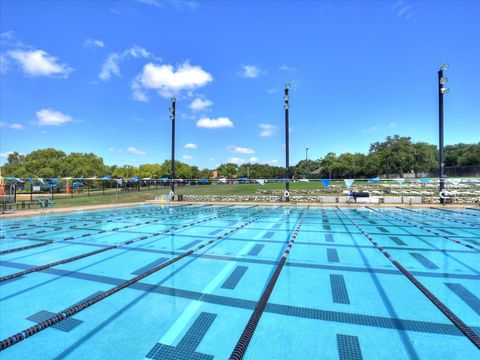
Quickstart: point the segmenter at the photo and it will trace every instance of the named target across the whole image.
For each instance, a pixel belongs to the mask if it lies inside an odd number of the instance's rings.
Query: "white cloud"
[[[138,149],[134,147],[128,147],[127,152],[137,155],[142,155],[142,156],[146,155],[146,152]]]
[[[238,75],[245,78],[255,78],[259,76],[261,72],[259,68],[257,66],[253,65],[244,65],[243,67],[242,65],[240,72],[239,71]]]
[[[184,155],[181,157],[185,160],[189,160],[193,159],[193,156],[188,155]]]
[[[280,71],[288,71],[292,72],[297,71],[297,69],[284,64],[285,65],[281,65],[278,69]]]
[[[147,97],[145,90],[157,90],[160,96],[165,97],[169,97],[179,93],[183,90],[192,90],[204,86],[213,80],[212,75],[205,71],[199,66],[193,66],[187,61],[175,68],[171,65],[166,64],[162,65],[158,65],[151,63],[146,64],[143,68],[143,72],[136,76],[132,83],[133,95],[134,99],[142,99]]]
[[[42,109],[36,112],[37,118],[36,124],[43,126],[58,126],[66,123],[72,121],[72,117],[68,115],[62,113],[53,109]]]
[[[234,126],[233,122],[228,118],[224,117],[220,117],[215,119],[206,118],[206,117],[197,121],[196,126],[202,128],[218,128],[229,127],[233,128]]]
[[[397,17],[402,18],[407,21],[408,21],[412,20],[413,22],[417,22],[416,13],[413,5],[408,5],[406,1],[400,0],[396,1],[392,7],[392,11],[394,12]]]
[[[275,159],[274,159],[270,161],[272,164],[277,164],[279,161]]]
[[[8,51],[8,55],[19,63],[24,73],[33,77],[48,76],[59,76],[63,78],[67,78],[69,74],[73,69],[64,64],[59,64],[57,61],[58,59],[50,55],[43,50],[22,50],[18,49],[14,50]]]
[[[389,128],[395,128],[397,125],[398,124],[394,122],[390,122],[388,125]]]
[[[184,146],[187,149],[197,149],[198,147],[199,146],[193,143],[189,143]]]
[[[170,5],[174,7],[178,10],[184,10],[182,9],[192,10],[196,10],[199,6],[199,2],[190,0],[136,0],[136,2],[152,6],[159,8],[163,8]]]
[[[252,163],[254,163],[258,162],[258,158],[256,157],[252,157],[248,160]]]
[[[101,40],[95,39],[86,39],[83,44],[85,47],[92,48],[101,48],[105,47],[105,43]]]
[[[18,130],[24,129],[24,126],[22,124],[16,123],[9,123],[2,121],[0,121],[0,128],[8,128]]]
[[[268,94],[272,94],[278,92],[278,88],[274,87],[272,88],[267,88],[267,92]]]
[[[143,48],[138,46],[134,46],[128,49],[127,49],[120,53],[111,53],[106,59],[103,64],[100,72],[98,76],[101,80],[105,81],[109,79],[113,76],[120,76],[119,62],[126,58],[148,58],[153,56],[150,52]],[[139,98],[135,100],[146,101]]]
[[[231,145],[227,147],[231,152],[241,154],[252,154],[256,152],[253,149],[244,147],[239,147]]]
[[[0,74],[3,74],[7,72],[9,68],[9,62],[7,57],[5,54],[1,54],[0,52]]]
[[[246,162],[246,160],[241,158],[236,157],[232,157],[228,159],[228,163],[231,163],[238,164],[238,165]]]
[[[207,99],[195,98],[191,103],[189,106],[193,111],[201,111],[205,110],[214,104],[213,103],[213,102]]]
[[[0,157],[3,157],[7,158],[10,154],[14,153],[11,151],[7,151],[9,152],[0,152]]]
[[[258,124],[259,128],[261,129],[260,134],[261,137],[269,137],[273,136],[273,135],[277,129],[277,127],[273,125],[269,124]]]

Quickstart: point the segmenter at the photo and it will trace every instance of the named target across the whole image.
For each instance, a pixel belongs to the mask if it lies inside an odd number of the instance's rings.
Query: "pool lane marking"
[[[71,262],[104,252],[113,249],[118,248],[121,246],[126,245],[160,235],[172,233],[174,231],[179,230],[206,222],[212,220],[235,213],[246,208],[241,208],[236,210],[211,217],[175,227],[156,233],[150,235],[146,235],[105,247],[89,252],[81,254],[68,258],[43,265],[33,267],[29,269],[0,277],[0,283],[9,280],[35,272],[41,271],[52,267]],[[245,209],[256,207],[254,206],[248,207]]]
[[[268,210],[264,209],[248,215],[251,216],[257,214],[253,219],[210,240],[186,252],[181,254],[158,266],[148,271],[129,280],[125,281],[114,287],[105,291],[98,295],[81,303],[70,307],[62,312],[56,314],[50,318],[9,337],[0,341],[0,352],[21,341],[61,321],[74,315],[96,303],[115,293],[138,282],[144,278],[178,261],[203,248],[249,225],[264,216],[269,214],[260,215]],[[243,207],[231,213],[245,209]],[[257,207],[253,206],[247,209]]]
[[[270,278],[265,289],[262,294],[252,314],[247,323],[234,348],[230,356],[230,360],[242,360],[253,336],[270,297],[282,270],[285,264],[287,258],[302,226],[307,212],[310,206],[307,206],[300,215],[295,229],[285,249],[281,258],[276,267],[274,272]]]
[[[450,218],[436,214],[428,213],[429,212],[418,211],[411,209],[406,208],[397,206],[396,208],[418,214],[431,216],[432,217],[439,218],[448,221],[459,223],[470,226],[480,229],[480,225],[478,224],[474,224],[464,221]]]
[[[44,246],[49,244],[83,238],[95,235],[114,232],[124,228],[129,228],[133,226],[128,225],[124,227],[115,228],[108,230],[96,230],[95,229],[96,233],[90,233],[68,237],[61,240],[57,240],[55,241],[51,240],[47,240],[43,243],[28,245],[24,246],[0,251],[0,255],[5,254],[11,253],[41,246]],[[144,225],[153,223],[157,223],[161,221],[166,220],[177,219],[182,217],[194,215],[200,213],[204,211],[210,211],[210,209],[204,210],[203,209],[199,211],[195,210],[187,213],[183,213],[169,217],[165,217],[149,221],[140,225]],[[226,205],[228,206],[215,207],[211,209],[224,209],[235,205]],[[197,209],[200,207],[195,207],[192,209]],[[137,227],[138,225],[132,225]],[[75,230],[81,230],[80,228]]]
[[[396,260],[366,232],[345,212],[341,208],[337,206],[338,211],[346,217],[373,245],[396,267],[401,271],[403,275],[421,291],[444,315],[468,338],[476,347],[480,349],[480,336],[470,327],[465,323],[450,309],[438,298],[401,264]]]
[[[453,242],[461,245],[480,253],[480,249],[477,248],[469,244],[464,243],[459,240],[454,239],[447,235],[444,235],[432,230],[416,224],[415,223],[405,219],[390,214],[378,209],[372,208],[367,206],[366,208],[399,221],[403,222],[415,227],[444,238]]]
[[[166,345],[172,345],[198,311],[198,310],[204,303],[200,300],[193,300],[190,305],[186,308],[167,332],[160,340],[159,342]],[[210,294],[221,285],[237,264],[235,261],[227,263],[206,287],[201,292],[204,294]],[[240,250],[237,256],[244,256],[253,247],[254,243],[249,243]]]

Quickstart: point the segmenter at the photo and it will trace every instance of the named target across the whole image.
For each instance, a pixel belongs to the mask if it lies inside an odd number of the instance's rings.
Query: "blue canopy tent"
[[[112,176],[108,175],[106,175],[101,178],[102,182],[102,194],[105,195],[105,181],[108,181],[112,179]]]

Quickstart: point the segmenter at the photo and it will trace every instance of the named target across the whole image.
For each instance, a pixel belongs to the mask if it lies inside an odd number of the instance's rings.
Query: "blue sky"
[[[169,97],[177,96],[177,158],[194,165],[212,168],[227,161],[284,164],[283,85],[291,82],[291,163],[303,159],[308,146],[310,158],[319,158],[329,152],[367,152],[370,143],[392,134],[410,136],[415,140],[437,144],[437,103],[436,72],[442,63],[448,62],[449,93],[445,98],[446,144],[480,141],[480,50],[479,1],[320,2],[312,1],[138,1],[13,1],[1,1],[0,24],[1,35],[0,162],[10,150],[26,153],[39,148],[52,147],[69,152],[93,152],[103,157],[107,164],[138,164],[162,161],[170,156]]]

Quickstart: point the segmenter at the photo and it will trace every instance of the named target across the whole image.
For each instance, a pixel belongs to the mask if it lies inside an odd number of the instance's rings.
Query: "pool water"
[[[480,211],[467,209],[341,208],[186,205],[165,207],[147,205],[120,209],[0,220],[0,340],[6,339],[71,307],[164,264],[162,268],[53,325],[9,346],[0,353],[1,359],[228,359],[236,345],[296,229],[300,229],[244,355],[244,359],[480,359],[480,351],[368,238],[376,242],[479,336],[480,328]],[[195,250],[172,262],[168,262],[191,250]]]

